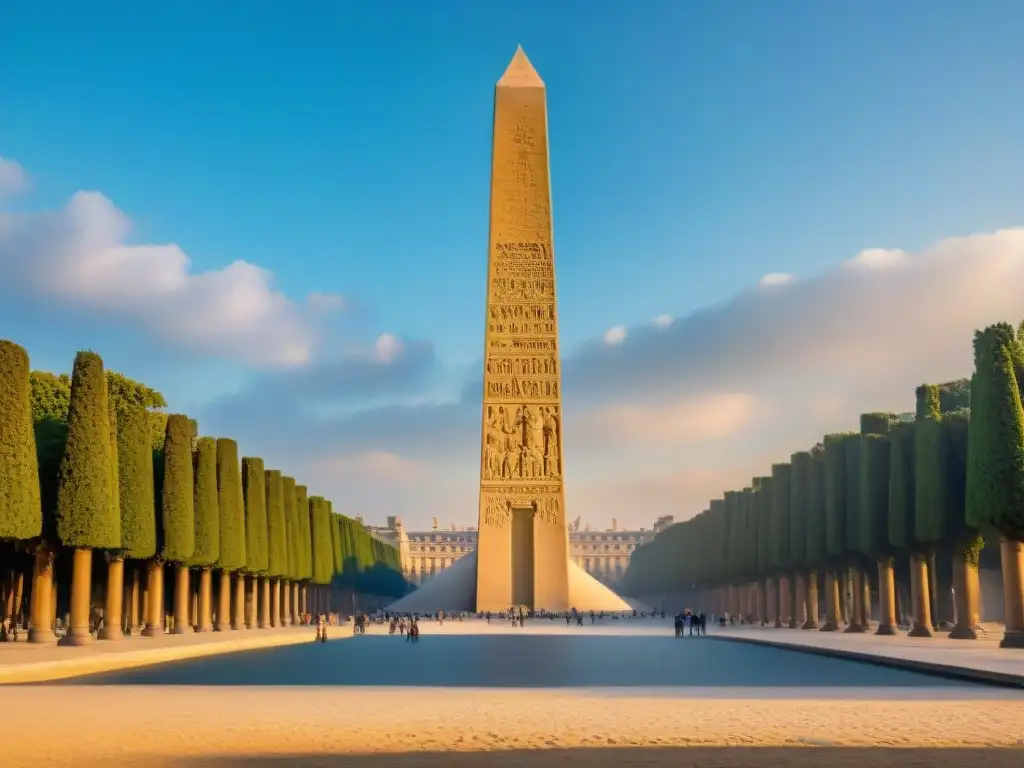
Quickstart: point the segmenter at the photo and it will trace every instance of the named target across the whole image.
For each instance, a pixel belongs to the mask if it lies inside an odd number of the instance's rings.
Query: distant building
[[[403,571],[411,583],[422,583],[454,564],[460,558],[476,549],[477,533],[476,528],[451,526],[450,530],[439,529],[407,531],[400,517],[388,516],[386,526],[365,526],[371,535],[397,548],[401,556]],[[652,529],[641,528],[634,531],[618,530],[617,522],[613,522],[613,528],[603,531],[579,530],[578,522],[569,528],[570,557],[578,565],[595,578],[608,585],[613,585],[625,574],[631,555],[638,547],[675,522],[672,516],[659,517]]]

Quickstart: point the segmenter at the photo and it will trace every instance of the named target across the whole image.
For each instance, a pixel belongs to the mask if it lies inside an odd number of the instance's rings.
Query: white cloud
[[[761,277],[759,281],[759,287],[765,287],[783,285],[793,282],[794,276],[787,273],[768,273]]]
[[[655,326],[661,328],[668,328],[674,321],[674,317],[669,314],[660,314],[653,321]]]
[[[0,157],[0,197],[7,195],[12,195],[22,191],[28,186],[29,180],[28,175],[20,164],[14,161]]]
[[[328,313],[340,311],[346,307],[346,302],[343,296],[336,293],[324,292],[312,292],[308,294],[306,301],[310,308],[317,312]]]
[[[612,404],[598,408],[592,417],[607,438],[685,444],[721,440],[730,437],[749,427],[758,415],[758,403],[755,398],[740,392],[702,395],[676,402],[654,405]]]
[[[389,333],[382,333],[376,340],[374,344],[374,356],[379,362],[386,363],[394,361],[403,352],[403,345],[400,339]]]
[[[620,344],[625,340],[627,333],[625,327],[620,325],[621,326],[614,326],[606,331],[603,338],[606,345],[613,346]]]
[[[308,362],[316,337],[315,331],[296,304],[274,288],[272,273],[240,259],[220,269],[195,273],[189,257],[176,245],[128,245],[132,222],[109,199],[97,192],[77,192],[63,209],[22,214],[0,213],[0,271],[4,276],[3,287],[40,302],[59,300],[65,306],[108,316],[144,329],[175,345],[259,365],[290,366]]]
[[[905,262],[908,256],[906,252],[899,250],[890,250],[874,248],[872,249],[864,249],[846,263],[851,266],[871,268],[883,268],[900,264]]]

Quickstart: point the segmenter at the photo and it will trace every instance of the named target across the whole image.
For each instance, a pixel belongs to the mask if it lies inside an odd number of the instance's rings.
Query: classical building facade
[[[406,530],[400,517],[388,517],[386,526],[366,526],[367,530],[382,541],[396,546],[401,554],[403,571],[411,583],[421,584],[448,568],[465,555],[476,550],[478,532],[475,528],[451,526],[447,529],[439,528],[436,521],[430,530]],[[614,519],[612,528],[600,531],[580,528],[579,518],[569,527],[570,558],[592,576],[607,585],[612,586],[622,577],[636,548],[673,523],[671,515],[658,519],[652,529],[620,530]]]

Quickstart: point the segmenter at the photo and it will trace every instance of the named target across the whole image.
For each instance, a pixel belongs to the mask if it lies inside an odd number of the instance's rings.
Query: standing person
[[[680,613],[676,612],[674,616],[674,628],[676,637],[681,637],[683,632],[683,619]]]
[[[698,634],[706,635],[706,618],[705,613],[701,612],[698,617]]]

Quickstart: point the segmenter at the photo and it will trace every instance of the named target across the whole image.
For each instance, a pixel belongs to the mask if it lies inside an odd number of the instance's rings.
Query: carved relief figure
[[[533,478],[545,478],[544,429],[543,415],[537,410],[525,406],[523,410],[524,432],[524,448],[523,452],[524,464],[524,475]]]
[[[547,476],[554,478],[561,477],[560,432],[560,426],[556,409],[552,407],[542,407],[544,442],[545,446],[544,453],[547,463]]]

